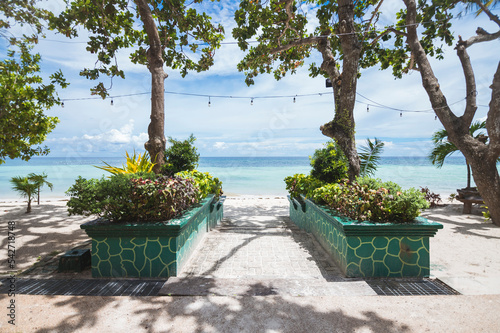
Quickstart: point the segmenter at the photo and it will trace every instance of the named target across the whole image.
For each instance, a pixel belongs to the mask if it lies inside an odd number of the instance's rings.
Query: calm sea
[[[277,195],[286,195],[284,177],[298,173],[310,173],[309,157],[201,157],[198,170],[207,171],[220,179],[223,183],[223,189],[226,194]],[[0,200],[16,199],[20,197],[11,190],[10,178],[14,176],[22,176],[32,173],[46,173],[50,182],[54,185],[53,192],[46,188],[42,192],[42,199],[64,197],[67,190],[78,176],[86,178],[99,178],[110,174],[93,166],[103,165],[102,161],[118,166],[124,163],[124,158],[81,158],[75,159],[48,157],[35,157],[28,162],[17,160],[9,160],[4,164],[0,166]],[[452,157],[448,158],[443,168],[439,169],[431,165],[426,157],[382,157],[375,177],[385,180],[390,180],[400,184],[403,188],[418,187],[428,187],[432,191],[441,194],[446,197],[458,188],[466,187],[466,169],[464,157]]]

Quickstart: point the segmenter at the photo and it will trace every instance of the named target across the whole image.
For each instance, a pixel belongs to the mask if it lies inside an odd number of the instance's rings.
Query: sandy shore
[[[486,221],[477,209],[470,215],[462,215],[462,203],[449,203],[444,206],[426,210],[422,215],[428,219],[444,224],[444,229],[439,231],[435,237],[431,239],[431,274],[445,282],[463,294],[470,295],[500,294],[500,255],[500,228]],[[89,239],[79,225],[92,219],[78,216],[67,216],[66,201],[43,201],[40,205],[33,205],[33,213],[25,214],[26,204],[22,202],[0,202],[0,273],[5,273],[10,270],[7,264],[8,222],[15,222],[16,269],[23,272],[44,257],[67,251]],[[232,196],[227,199],[225,205],[225,216],[259,215],[263,213],[284,216],[288,215],[288,202],[285,197],[275,196]]]

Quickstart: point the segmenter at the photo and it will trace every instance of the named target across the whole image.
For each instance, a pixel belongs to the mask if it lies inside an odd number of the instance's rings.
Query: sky
[[[310,156],[329,139],[321,134],[319,127],[332,119],[334,115],[332,89],[325,87],[325,78],[310,78],[307,63],[296,72],[277,82],[272,75],[260,75],[255,80],[255,85],[248,87],[244,81],[244,74],[238,71],[236,66],[245,55],[235,44],[231,32],[235,26],[233,15],[238,3],[232,0],[205,4],[214,21],[225,26],[226,39],[215,55],[215,64],[206,72],[189,74],[184,78],[170,68],[164,68],[169,76],[165,81],[165,136],[181,140],[193,133],[197,139],[196,145],[201,156]],[[61,121],[46,140],[53,157],[91,157],[122,156],[128,151],[144,151],[150,112],[150,74],[145,66],[131,64],[128,50],[118,53],[118,64],[125,71],[126,79],[114,78],[110,92],[111,96],[138,94],[133,96],[91,100],[90,88],[97,83],[78,76],[83,67],[93,68],[96,58],[85,50],[88,35],[82,30],[80,37],[72,40],[51,32],[34,49],[42,55],[44,77],[60,68],[71,85],[67,89],[59,90],[59,96],[64,102],[64,107],[57,106],[46,112],[49,116],[57,116]],[[399,111],[378,107],[365,98],[392,108],[408,110],[430,110],[430,103],[421,83],[420,74],[414,71],[400,79],[394,79],[390,70],[382,71],[375,67],[363,71],[358,83],[358,93],[365,97],[358,96],[355,111],[357,145],[363,145],[366,139],[376,137],[385,142],[384,156],[426,156],[432,148],[431,134],[443,127],[432,112],[423,113],[405,112],[401,118]],[[474,45],[468,50],[475,70],[478,94],[478,109],[475,119],[485,119],[491,94],[490,85],[499,60],[499,41]],[[464,112],[465,85],[459,60],[453,47],[448,47],[443,61],[431,60],[436,75],[452,109],[458,116]],[[478,26],[490,32],[496,31],[495,26],[484,16],[467,15],[461,19],[454,19],[452,30],[455,36],[462,35],[465,39],[474,35]],[[401,1],[391,0],[383,3],[381,22],[392,22],[395,10],[403,5]],[[56,13],[62,9],[62,1],[51,0],[45,4]],[[314,26],[314,8],[308,8],[309,28]],[[15,34],[28,33],[27,27],[15,26],[11,32]],[[0,55],[5,56],[7,43],[0,39]],[[310,61],[320,62],[320,54],[314,51]],[[213,96],[209,98],[181,95],[187,93]],[[112,81],[104,77],[104,86],[109,86]],[[285,98],[261,98],[266,96],[289,96]],[[218,98],[221,94],[232,98]]]

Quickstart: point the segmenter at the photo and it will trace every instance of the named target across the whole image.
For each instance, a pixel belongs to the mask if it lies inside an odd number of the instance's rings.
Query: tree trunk
[[[331,80],[334,93],[335,115],[333,120],[320,127],[320,129],[324,135],[336,139],[338,143],[345,155],[349,163],[349,178],[352,182],[360,172],[360,162],[355,143],[355,131],[354,110],[356,94],[358,69],[361,52],[361,47],[355,32],[354,23],[354,5],[353,1],[345,0],[339,0],[339,18],[340,24],[338,33],[340,34],[340,41],[343,52],[342,73],[339,72],[335,59],[331,51],[330,42],[326,39],[318,43],[318,49],[321,53],[323,57],[323,62],[320,68],[327,73]]]
[[[471,162],[471,166],[473,171],[473,177],[479,191],[490,213],[492,222],[500,227],[500,177],[496,165],[496,160],[485,160],[478,157]]]
[[[38,187],[37,192],[37,204],[40,205],[40,187]]]
[[[149,153],[153,162],[156,162],[152,170],[156,173],[160,173],[161,168],[164,164],[164,153],[166,145],[164,130],[165,117],[164,112],[164,81],[167,76],[163,69],[163,48],[159,36],[157,27],[155,23],[147,1],[143,0],[135,0],[140,16],[149,39],[149,49],[147,50],[148,68],[152,76],[151,101],[151,121],[148,127],[149,140],[145,144],[145,148]]]
[[[467,188],[471,188],[471,170],[470,165],[467,161],[466,163],[467,167]]]
[[[28,204],[26,213],[30,213],[32,211],[31,204],[31,196],[28,200]]]

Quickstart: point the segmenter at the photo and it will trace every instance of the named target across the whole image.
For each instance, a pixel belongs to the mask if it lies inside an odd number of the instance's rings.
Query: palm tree
[[[28,176],[29,179],[37,185],[37,198],[38,206],[40,203],[40,189],[45,185],[47,185],[50,189],[52,192],[53,186],[53,184],[47,181],[46,182],[47,175],[44,173],[40,175],[35,174],[31,172]]]
[[[431,163],[439,168],[443,166],[445,159],[452,154],[458,151],[459,152],[458,148],[452,143],[448,141],[448,135],[446,130],[443,129],[438,131],[433,134],[432,139],[434,147],[428,157],[431,161]],[[486,121],[481,122],[477,121],[471,124],[471,126],[469,130],[469,134],[475,138],[482,141],[486,143],[487,139],[483,132],[476,135],[473,134],[479,130],[486,128]],[[471,170],[468,161],[466,161],[467,169],[467,188],[471,188]]]
[[[28,199],[28,205],[26,213],[31,213],[31,202],[33,198],[34,198],[38,191],[38,183],[33,182],[29,177],[16,176],[11,178],[10,182],[11,182],[13,186],[13,190],[17,191],[21,196]]]
[[[375,172],[385,143],[381,141],[374,137],[374,143],[369,139],[366,140],[366,146],[360,147],[360,152],[358,153],[360,160],[360,176],[373,176]]]

